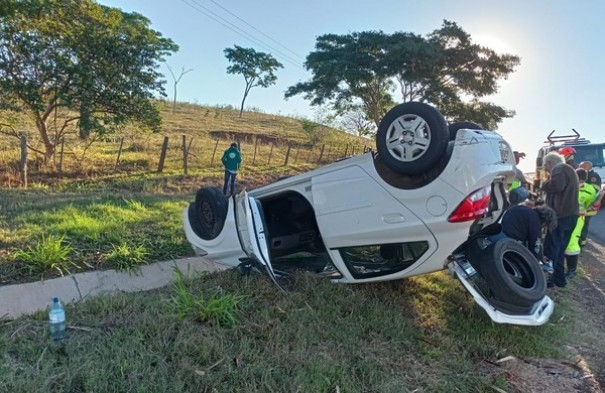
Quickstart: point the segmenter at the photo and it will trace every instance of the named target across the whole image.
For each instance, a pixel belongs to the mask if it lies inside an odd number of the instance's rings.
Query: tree
[[[376,133],[376,126],[374,122],[368,118],[362,107],[360,105],[351,107],[348,111],[339,114],[337,126],[352,134],[362,137],[370,137]]]
[[[394,86],[399,85],[402,102],[417,101],[433,104],[450,120],[472,120],[487,125],[494,126],[504,118],[513,116],[514,112],[479,99],[498,92],[498,80],[507,78],[521,60],[516,56],[508,54],[498,55],[492,50],[472,42],[471,37],[455,23],[445,20],[441,28],[425,37],[410,33],[399,32],[389,35],[382,32],[364,32],[341,35],[328,34],[318,37],[315,50],[307,56],[305,67],[314,74],[309,82],[302,82],[288,88],[286,98],[302,93],[314,106],[329,103],[339,115],[355,112],[355,107],[361,107],[366,117],[378,125],[382,117],[393,104]],[[465,101],[462,97],[470,97],[469,102]]]
[[[394,85],[388,74],[384,72],[380,64],[384,55],[383,50],[386,45],[387,36],[381,32],[362,32],[343,35],[328,34],[318,37],[315,47],[316,51],[309,54],[305,63],[305,67],[313,72],[312,80],[308,82],[301,82],[287,89],[286,98],[303,93],[306,99],[310,99],[312,105],[322,105],[328,102],[332,102],[332,106],[337,114],[343,114],[356,105],[361,105],[368,117],[378,124],[383,115],[392,105],[393,101],[389,92]]]
[[[174,114],[176,110],[177,90],[177,86],[183,76],[188,73],[194,70],[191,69],[185,70],[183,66],[181,72],[178,77],[176,77],[170,66],[167,63],[166,65],[173,78],[174,84],[174,93],[173,102],[172,113]]]
[[[0,108],[27,112],[32,116],[43,144],[43,150],[31,148],[44,154],[47,159],[53,156],[57,144],[66,134],[78,132],[81,138],[87,138],[91,132],[110,132],[126,122],[133,121],[158,131],[161,123],[159,112],[152,102],[155,92],[164,95],[163,80],[158,72],[159,64],[163,58],[178,49],[174,43],[149,27],[150,21],[140,14],[130,13],[97,4],[90,0],[8,0],[15,11],[0,18]],[[63,114],[61,124],[56,124],[58,110]]]
[[[278,69],[284,67],[272,55],[265,53],[256,51],[252,48],[244,48],[234,44],[234,48],[226,48],[224,51],[225,56],[231,65],[227,67],[228,74],[239,74],[243,75],[246,83],[243,97],[240,109],[239,116],[241,119],[245,101],[249,93],[252,88],[258,86],[266,88],[276,83],[277,78],[274,73]]]

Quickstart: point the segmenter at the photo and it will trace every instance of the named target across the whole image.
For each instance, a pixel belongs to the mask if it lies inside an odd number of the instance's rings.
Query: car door
[[[326,173],[312,178],[312,192],[316,218],[324,242],[339,270],[345,271],[350,281],[380,280],[387,276],[393,278],[406,276],[410,271],[415,269],[437,249],[436,239],[423,222],[408,208],[395,198],[361,168],[356,165],[337,171]],[[359,246],[376,246],[385,244],[400,245],[408,242],[413,248],[422,247],[422,256],[415,260],[414,264],[397,268],[391,271],[385,270],[379,274],[373,273],[354,272],[355,268],[350,264],[345,267],[346,262],[340,256],[348,250],[357,251]],[[441,268],[442,260],[436,263]]]
[[[282,290],[284,290],[278,281],[276,274],[271,265],[267,243],[262,207],[260,203],[254,198],[248,195],[247,191],[245,190],[235,196],[235,219],[238,236],[242,249],[250,259],[253,265],[259,270],[264,271],[275,284]]]

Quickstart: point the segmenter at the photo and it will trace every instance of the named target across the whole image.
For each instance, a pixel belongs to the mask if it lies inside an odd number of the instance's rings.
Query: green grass
[[[71,261],[69,257],[72,252],[72,247],[64,242],[64,236],[59,237],[52,235],[42,238],[32,246],[28,246],[26,250],[18,250],[13,254],[13,258],[22,261],[30,274],[39,274],[43,276],[45,272],[50,270],[58,272],[61,276],[72,273],[72,271],[80,269],[79,265]]]
[[[216,175],[192,176],[158,174],[139,177],[114,176],[83,181],[79,180],[60,183],[52,186],[35,186],[27,190],[13,189],[0,189],[0,285],[5,284],[38,280],[42,277],[49,278],[79,270],[106,269],[131,270],[148,263],[190,256],[194,254],[182,228],[182,211],[194,197],[196,190],[203,185],[219,185],[222,181],[222,173]],[[237,186],[252,188],[285,174],[284,168],[274,168],[275,172],[261,172],[253,174],[242,174]]]
[[[3,350],[0,366],[0,385],[6,392],[242,392],[456,392],[493,392],[492,385],[506,390],[506,370],[497,368],[487,369],[487,363],[509,355],[520,357],[565,357],[562,349],[573,328],[575,337],[586,334],[589,328],[598,329],[588,320],[579,318],[569,297],[560,301],[551,322],[541,327],[520,327],[493,324],[465,293],[460,284],[441,273],[401,281],[355,286],[337,285],[300,275],[294,279],[295,291],[286,295],[280,293],[265,277],[254,274],[244,277],[232,269],[221,273],[200,276],[192,281],[182,278],[171,287],[146,293],[97,297],[67,308],[69,338],[62,350],[50,348],[46,313],[40,313],[0,325],[0,346]],[[233,324],[211,323],[192,312],[198,299],[225,298],[229,296],[239,298],[238,307],[221,305],[218,309],[233,311],[237,317]],[[184,313],[174,306],[188,298]]]

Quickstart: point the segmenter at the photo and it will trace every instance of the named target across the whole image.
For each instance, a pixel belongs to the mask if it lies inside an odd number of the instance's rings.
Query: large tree
[[[286,98],[302,93],[306,99],[310,99],[312,105],[322,105],[330,101],[337,114],[346,113],[354,107],[361,105],[368,118],[377,124],[384,113],[392,105],[393,100],[389,92],[392,90],[393,82],[380,64],[383,63],[384,49],[387,45],[388,36],[381,32],[363,32],[343,35],[329,34],[317,37],[316,50],[308,55],[305,64],[306,68],[314,73],[310,82],[301,82],[289,88],[286,93]]]
[[[474,43],[469,35],[454,22],[444,21],[441,27],[425,37],[410,33],[399,32],[389,35],[382,32],[364,32],[341,35],[328,34],[318,37],[315,50],[308,55],[304,66],[313,73],[312,80],[291,86],[286,93],[286,98],[302,93],[314,105],[330,103],[337,113],[347,114],[353,107],[361,105],[368,120],[372,120],[376,125],[395,100],[392,96],[398,83],[402,102],[419,101],[436,105],[449,120],[468,120],[478,122],[487,127],[494,127],[504,118],[513,116],[515,112],[479,99],[498,92],[498,82],[512,73],[521,60],[517,56],[506,54],[501,55],[490,49]]]
[[[142,15],[100,5],[90,0],[8,0],[14,11],[0,18],[0,108],[27,112],[33,117],[43,145],[43,152],[46,158],[51,158],[59,141],[68,133],[79,133],[80,137],[87,138],[90,133],[112,131],[118,126],[131,120],[158,131],[161,120],[157,108],[151,103],[155,93],[164,95],[163,81],[158,71],[160,62],[178,47],[170,40],[150,28],[150,21]],[[57,125],[57,111],[62,111],[61,122]]]
[[[246,98],[252,88],[258,86],[266,88],[276,83],[277,77],[274,73],[280,68],[284,66],[276,60],[272,55],[262,52],[258,52],[252,48],[244,48],[234,44],[234,48],[226,48],[224,51],[225,56],[231,65],[227,67],[228,74],[242,74],[245,80],[245,88],[243,97],[240,108],[239,116],[241,119]]]

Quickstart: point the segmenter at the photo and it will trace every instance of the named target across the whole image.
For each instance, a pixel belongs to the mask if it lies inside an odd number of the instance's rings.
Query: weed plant
[[[29,273],[43,276],[47,272],[51,270],[58,272],[61,276],[72,273],[72,271],[80,269],[78,264],[70,260],[70,255],[73,251],[72,247],[66,243],[63,236],[58,236],[51,235],[44,236],[32,246],[27,246],[27,250],[18,250],[13,255],[13,259],[23,262]]]
[[[141,245],[135,246],[124,243],[118,245],[114,245],[112,250],[105,256],[105,261],[115,268],[116,270],[127,271],[135,270],[147,262],[147,257],[150,255],[145,246]]]

